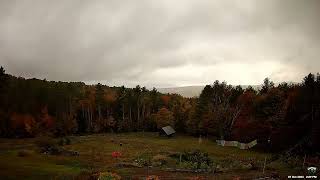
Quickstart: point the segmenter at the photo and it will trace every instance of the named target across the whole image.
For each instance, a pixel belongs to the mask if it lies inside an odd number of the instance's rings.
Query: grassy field
[[[0,139],[0,173],[1,179],[74,179],[80,172],[92,170],[102,172],[115,172],[124,179],[144,179],[149,175],[156,175],[163,179],[187,179],[199,177],[206,179],[231,179],[239,177],[243,179],[251,179],[259,177],[269,176],[276,173],[283,177],[290,175],[299,173],[298,171],[279,161],[268,163],[265,169],[265,174],[262,174],[264,162],[265,158],[270,159],[272,155],[265,153],[252,150],[242,150],[231,147],[225,147],[217,146],[214,140],[209,140],[203,139],[201,144],[198,143],[198,138],[188,136],[178,135],[172,138],[160,137],[155,133],[125,133],[121,134],[100,134],[84,136],[70,136],[71,144],[62,146],[64,149],[79,152],[79,156],[47,155],[39,153],[39,149],[36,144],[37,138],[23,139]],[[193,150],[198,149],[203,152],[207,152],[212,160],[216,173],[195,173],[174,171],[178,169],[183,169],[179,160],[172,158],[170,154],[177,154]],[[144,166],[139,167],[136,162],[144,158],[152,161],[155,156],[165,158],[165,163],[161,165],[152,167]],[[119,158],[113,158],[111,154],[115,151],[120,151],[123,155]],[[28,155],[21,157],[18,153],[23,150],[29,151]]]

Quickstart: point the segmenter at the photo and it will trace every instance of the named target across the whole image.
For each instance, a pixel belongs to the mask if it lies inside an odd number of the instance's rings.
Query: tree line
[[[162,94],[155,89],[149,90],[144,87],[137,86],[133,88],[119,87],[110,87],[99,83],[95,85],[87,85],[82,82],[59,82],[35,79],[27,79],[6,74],[2,66],[0,72],[0,137],[32,137],[49,133],[58,136],[73,134],[109,132],[158,131],[162,126],[170,125],[174,127],[177,132],[210,137],[214,136],[220,139],[235,140],[246,142],[256,139],[263,144],[268,144],[280,149],[285,148],[298,142],[305,137],[309,138],[310,149],[319,149],[320,126],[319,122],[320,100],[320,75],[309,74],[298,84],[282,83],[276,86],[270,79],[266,78],[259,90],[249,87],[244,89],[240,86],[232,86],[224,82],[215,81],[210,85],[205,86],[199,97],[191,98],[183,97],[177,94]]]

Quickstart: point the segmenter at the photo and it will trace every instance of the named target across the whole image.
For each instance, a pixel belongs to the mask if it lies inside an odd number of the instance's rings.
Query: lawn
[[[272,154],[265,153],[260,151],[250,150],[242,150],[232,147],[223,147],[219,146],[212,140],[203,139],[200,144],[198,138],[182,135],[178,135],[172,138],[159,137],[157,133],[131,133],[113,134],[109,134],[99,134],[83,136],[70,136],[71,144],[62,146],[64,149],[79,152],[79,156],[47,155],[40,153],[36,144],[36,138],[22,139],[0,139],[0,173],[1,179],[72,179],[77,176],[80,172],[93,170],[99,172],[115,172],[124,179],[144,179],[149,175],[156,175],[163,179],[187,179],[190,177],[202,177],[205,179],[230,179],[236,177],[241,177],[250,179],[260,177],[269,176],[276,173],[283,177],[299,173],[299,171],[291,168],[287,165],[279,161],[275,161],[267,164],[265,170],[265,174],[263,174],[263,166],[265,158],[271,159]],[[185,168],[178,159],[173,158],[172,154],[180,154],[191,151],[197,149],[203,152],[207,152],[209,156],[213,161],[214,173],[201,172],[201,173],[178,171]],[[165,163],[157,166],[153,165],[148,166],[138,165],[141,159],[153,161],[154,157],[165,158]],[[119,158],[113,158],[111,154],[115,151],[119,151],[123,155]],[[27,150],[32,153],[22,157],[18,155],[21,150]]]

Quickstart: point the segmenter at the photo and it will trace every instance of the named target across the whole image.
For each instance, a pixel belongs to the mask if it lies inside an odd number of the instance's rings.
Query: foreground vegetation
[[[0,139],[0,175],[1,179],[76,179],[89,173],[110,172],[115,173],[123,179],[144,179],[148,176],[155,175],[160,178],[189,179],[200,177],[208,179],[215,178],[231,179],[236,177],[251,178],[270,176],[282,176],[298,174],[304,171],[298,167],[293,168],[279,159],[272,161],[273,154],[251,150],[241,150],[236,148],[217,146],[213,139],[203,139],[199,144],[199,139],[193,137],[181,135],[171,138],[159,137],[157,133],[144,133],[101,134],[82,136],[69,136],[70,143],[58,145],[62,138],[54,139],[58,146],[66,150],[80,153],[76,156],[60,155],[51,155],[40,153],[39,146],[40,138],[18,139]],[[181,163],[179,156],[188,154],[188,152],[199,152],[207,154],[212,163],[209,167],[202,164],[199,168],[182,159]],[[112,156],[112,152],[121,152],[121,156],[117,158]],[[267,158],[265,172],[263,175],[263,166],[265,158]],[[212,171],[195,172],[200,169],[214,170]],[[46,141],[52,141],[47,138]]]

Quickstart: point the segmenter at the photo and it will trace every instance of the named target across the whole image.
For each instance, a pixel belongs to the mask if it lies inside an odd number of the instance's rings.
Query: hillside
[[[167,93],[174,94],[179,94],[185,97],[198,97],[203,89],[205,87],[203,86],[184,86],[180,87],[176,87],[164,88],[159,88],[158,91],[165,94]],[[260,85],[252,85],[253,88],[257,90],[258,89],[262,86]],[[242,85],[240,86],[244,89],[248,87],[250,85]]]
[[[204,87],[205,86],[182,86],[184,87],[179,87],[163,88],[159,88],[158,91],[162,93],[168,93],[172,94],[174,93],[179,94],[185,97],[195,97],[199,96]]]

